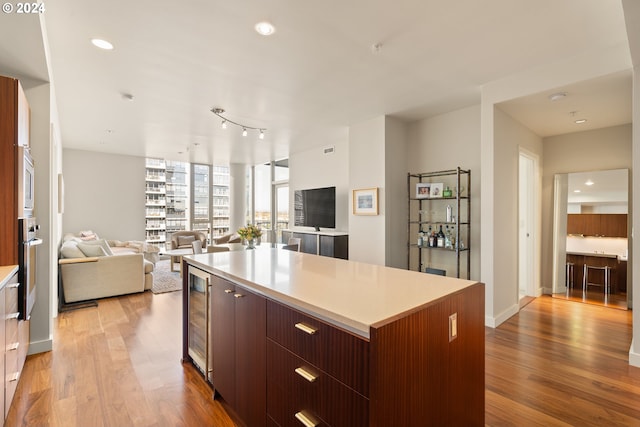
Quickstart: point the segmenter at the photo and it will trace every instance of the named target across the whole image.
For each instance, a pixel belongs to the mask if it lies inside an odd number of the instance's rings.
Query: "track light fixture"
[[[245,137],[248,135],[248,130],[255,130],[259,131],[259,139],[264,139],[266,128],[260,128],[244,125],[233,121],[221,115],[226,111],[221,108],[212,108],[210,111],[217,116],[222,119],[221,126],[222,129],[226,129],[228,123],[235,125],[242,128],[242,136]]]

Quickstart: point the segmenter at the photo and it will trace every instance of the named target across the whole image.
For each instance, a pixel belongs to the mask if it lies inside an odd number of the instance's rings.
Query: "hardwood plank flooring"
[[[543,296],[536,299],[496,329],[486,328],[486,367],[485,374],[486,388],[485,421],[488,426],[640,426],[640,369],[628,365],[628,353],[632,336],[632,312]]]
[[[181,345],[181,294],[177,292],[157,295],[146,293],[101,300],[98,307],[62,313],[54,321],[54,352],[29,356],[5,425],[10,426],[203,426],[230,427],[234,425],[220,403],[211,399],[211,390],[193,367],[180,363]],[[544,296],[531,301],[515,316],[496,329],[486,328],[486,391],[485,424],[491,426],[640,426],[640,368],[630,367],[627,362],[631,336],[631,312],[562,300]]]
[[[196,370],[188,364],[181,364],[181,292],[154,295],[150,291],[145,293],[100,300],[97,308],[88,308],[62,313],[54,321],[54,351],[28,357],[5,426],[75,426],[79,427],[100,426],[211,426],[230,427],[235,426],[218,401],[212,400],[212,392]]]

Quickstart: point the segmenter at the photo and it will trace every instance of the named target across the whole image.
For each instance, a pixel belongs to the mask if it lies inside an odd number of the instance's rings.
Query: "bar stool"
[[[610,293],[610,277],[611,267],[607,266],[601,267],[590,266],[584,263],[583,274],[583,293],[585,293],[589,285],[599,286],[603,286],[605,299]],[[588,280],[588,275],[590,270],[603,271],[604,275],[604,283],[602,284],[590,282]]]
[[[566,281],[567,295],[571,294],[570,293],[570,290],[573,288],[575,275],[574,274],[574,263],[570,262],[566,262]]]

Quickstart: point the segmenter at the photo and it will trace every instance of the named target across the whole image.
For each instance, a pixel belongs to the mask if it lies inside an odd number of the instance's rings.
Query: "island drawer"
[[[300,411],[306,411],[323,420],[331,426],[366,426],[368,418],[368,399],[335,379],[323,371],[295,355],[272,340],[267,340],[267,380],[268,384],[267,403],[267,413],[279,414],[284,411],[286,418],[291,416]],[[284,390],[290,396],[285,400],[293,402],[293,406],[286,405],[286,409],[280,408],[283,404],[279,396]]]
[[[267,380],[267,419],[271,420],[280,427],[305,427],[305,424],[298,417],[302,416],[306,417],[310,425],[316,427],[331,427],[308,407],[300,409],[301,403],[290,392],[286,391],[274,382]]]
[[[284,306],[272,300],[267,300],[267,337],[289,350],[296,355],[312,364],[368,398],[369,380],[368,376],[369,366],[369,345],[368,341],[293,309]]]

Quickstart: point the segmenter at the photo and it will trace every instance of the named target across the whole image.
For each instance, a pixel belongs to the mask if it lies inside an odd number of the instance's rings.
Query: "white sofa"
[[[59,262],[65,303],[69,303],[108,297],[139,292],[150,289],[153,284],[153,272],[154,264],[145,258],[145,252],[135,252],[132,247],[127,250],[112,250],[107,241],[95,238],[83,240],[83,236],[71,235],[67,234],[64,239],[60,252],[61,256]]]

